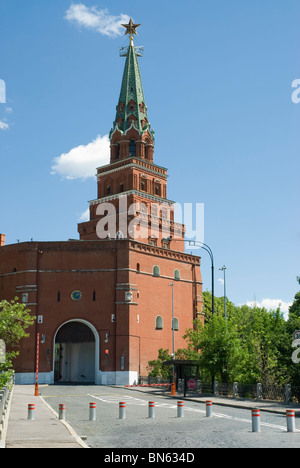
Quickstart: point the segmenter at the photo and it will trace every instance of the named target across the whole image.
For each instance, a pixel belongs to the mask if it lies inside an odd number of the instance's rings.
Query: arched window
[[[172,329],[174,329],[176,331],[180,330],[179,329],[179,322],[177,318],[174,318],[173,321],[173,325]]]
[[[176,280],[180,280],[180,272],[177,268],[174,272],[174,279]]]
[[[136,142],[133,140],[131,140],[129,144],[129,156],[131,156],[135,157],[136,155]]]
[[[163,329],[163,318],[161,316],[157,316],[156,318],[155,327],[158,331],[159,330]]]
[[[158,276],[156,277],[160,276],[160,270],[159,266],[155,265],[153,268],[153,276]]]
[[[115,155],[116,153],[116,159],[119,159],[120,157],[120,145],[118,142],[116,145],[116,150]]]

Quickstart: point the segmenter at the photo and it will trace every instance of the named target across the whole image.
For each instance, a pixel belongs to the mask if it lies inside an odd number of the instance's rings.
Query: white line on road
[[[90,394],[88,395],[99,400],[105,403],[114,403],[120,399],[130,405],[143,406],[149,405],[147,401],[137,398],[129,396],[119,397],[116,396],[107,398],[103,398]],[[213,412],[213,417],[219,418],[250,424],[252,423],[251,419],[246,419],[228,415],[220,413]],[[280,425],[263,422],[261,422],[261,426],[286,431],[286,426],[282,426]],[[176,409],[177,405],[172,404],[168,403],[155,403],[156,408]],[[190,412],[194,412],[204,414],[207,412],[201,409],[191,408],[184,405],[184,410]],[[296,429],[295,432],[300,432],[300,430]]]

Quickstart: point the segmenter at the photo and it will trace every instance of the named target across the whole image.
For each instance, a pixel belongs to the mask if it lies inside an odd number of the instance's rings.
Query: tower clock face
[[[81,300],[82,299],[82,295],[81,291],[77,290],[76,290],[72,292],[71,295],[72,300],[77,302]]]

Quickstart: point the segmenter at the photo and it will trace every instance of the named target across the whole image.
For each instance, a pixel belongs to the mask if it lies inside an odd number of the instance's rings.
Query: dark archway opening
[[[95,383],[95,337],[93,331],[84,323],[77,321],[67,323],[60,328],[56,336],[55,343],[55,355],[54,378],[55,383]]]

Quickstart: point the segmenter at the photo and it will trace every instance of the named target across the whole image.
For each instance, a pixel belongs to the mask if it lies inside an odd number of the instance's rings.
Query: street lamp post
[[[208,252],[210,256],[211,261],[212,279],[212,314],[214,314],[214,259],[213,254],[211,249],[207,244],[197,241],[189,241],[189,246],[199,246]]]
[[[173,356],[173,360],[175,360],[175,342],[174,317],[174,284],[172,281],[172,283],[168,285],[172,287],[172,338]],[[173,363],[173,383],[175,383],[175,366]]]
[[[224,309],[225,319],[225,323],[227,320],[227,315],[226,298],[226,278],[225,274],[226,270],[226,266],[225,265],[221,268],[219,268],[219,270],[224,272]]]

